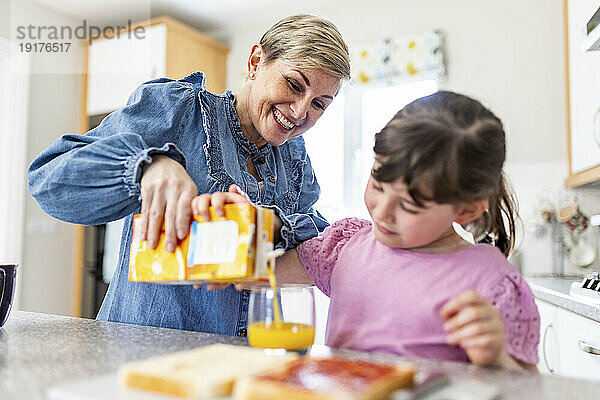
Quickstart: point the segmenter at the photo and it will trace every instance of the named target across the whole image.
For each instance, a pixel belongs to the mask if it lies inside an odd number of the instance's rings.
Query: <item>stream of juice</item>
[[[268,273],[270,286],[274,293],[273,300],[274,322],[275,328],[279,328],[281,324],[280,309],[278,298],[276,283],[276,278],[274,272],[274,268],[275,259],[270,259],[268,266]]]

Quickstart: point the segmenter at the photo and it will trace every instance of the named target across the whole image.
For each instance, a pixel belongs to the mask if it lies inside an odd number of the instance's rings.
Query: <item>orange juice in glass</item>
[[[255,289],[250,293],[248,331],[248,339],[251,346],[268,349],[282,349],[296,351],[306,350],[313,344],[315,332],[315,318],[314,297],[312,288],[304,286],[293,286],[274,289],[270,288]]]

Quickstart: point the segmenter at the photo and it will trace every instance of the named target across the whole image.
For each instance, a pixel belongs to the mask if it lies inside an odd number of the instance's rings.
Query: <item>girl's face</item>
[[[279,146],[287,141],[300,135],[312,127],[332,101],[340,86],[340,79],[319,69],[298,68],[278,59],[267,64],[259,63],[254,71],[255,77],[252,81],[247,104],[247,112],[251,121],[244,126],[244,119],[240,117],[242,129],[250,141],[260,147],[267,142],[275,146]]]
[[[440,204],[430,201],[424,203],[424,208],[418,207],[412,199],[403,180],[399,179],[392,182],[379,182],[371,176],[368,182],[364,197],[365,203],[373,221],[373,230],[377,240],[388,247],[417,250],[433,249],[449,240],[459,239],[451,223],[460,217],[461,211],[455,206],[451,204]],[[376,162],[374,167],[378,167]]]

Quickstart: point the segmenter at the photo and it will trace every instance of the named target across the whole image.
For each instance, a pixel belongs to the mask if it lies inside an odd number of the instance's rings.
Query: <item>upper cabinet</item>
[[[600,51],[589,51],[589,45],[585,45],[588,34],[588,24],[600,7],[600,0],[565,0],[565,23],[567,54],[568,109],[569,133],[569,176],[564,184],[570,187],[574,187],[593,182],[600,181]]]
[[[131,93],[142,83],[155,78],[164,77],[178,79],[198,70],[203,71],[207,77],[207,89],[212,92],[220,93],[226,90],[226,60],[229,49],[225,46],[190,27],[168,17],[159,17],[147,22],[134,25],[130,31],[92,41],[87,50],[87,79],[83,86],[87,88],[85,114],[90,115],[104,114],[124,106]]]

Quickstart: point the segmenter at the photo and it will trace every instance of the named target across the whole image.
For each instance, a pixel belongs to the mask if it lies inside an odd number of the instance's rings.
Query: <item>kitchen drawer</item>
[[[596,349],[600,352],[600,323],[586,318],[562,309],[557,309],[557,323],[559,330],[558,334],[559,344],[558,342],[560,364],[559,371],[560,375],[577,378],[595,380],[600,381],[600,355],[591,354],[581,349],[586,344]]]

